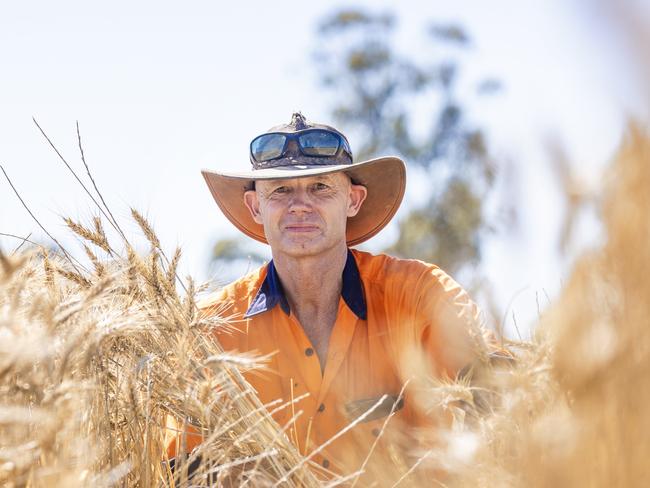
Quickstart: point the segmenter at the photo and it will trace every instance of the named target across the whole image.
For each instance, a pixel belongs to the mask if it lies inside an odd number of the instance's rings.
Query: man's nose
[[[308,193],[305,188],[296,188],[292,193],[291,198],[289,202],[289,211],[293,213],[304,212],[310,212],[312,208]]]

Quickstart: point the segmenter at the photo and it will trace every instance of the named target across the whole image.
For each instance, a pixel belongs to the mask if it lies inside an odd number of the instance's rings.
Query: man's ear
[[[361,207],[367,196],[367,189],[365,186],[351,183],[350,188],[350,196],[347,214],[348,217],[354,217],[359,211]]]
[[[262,226],[263,224],[259,208],[259,199],[256,190],[247,190],[244,194],[244,202],[250,213],[254,221]]]

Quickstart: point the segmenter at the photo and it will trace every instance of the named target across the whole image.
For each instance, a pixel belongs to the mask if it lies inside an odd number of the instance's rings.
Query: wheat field
[[[151,249],[139,254],[120,231],[118,242],[110,242],[103,226],[119,226],[110,214],[95,218],[88,225],[66,219],[69,228],[82,242],[88,259],[79,262],[63,249],[57,252],[30,244],[0,256],[0,485],[9,487],[142,486],[246,485],[251,486],[347,486],[350,478],[324,478],[295,449],[267,411],[291,405],[262,405],[241,372],[264,367],[264,359],[224,352],[207,331],[214,327],[228,327],[228,317],[206,320],[197,313],[197,298],[207,286],[176,275],[182,251],[166,252],[148,222],[134,209],[132,213]],[[632,122],[606,177],[600,205],[607,238],[602,246],[580,256],[558,300],[540,319],[531,342],[504,342],[514,359],[488,363],[474,370],[471,383],[464,378],[451,383],[431,383],[430,399],[453,416],[453,426],[435,433],[438,447],[409,467],[398,481],[399,486],[519,487],[542,486],[649,486],[648,448],[650,383],[645,375],[650,372],[650,164],[650,137]],[[171,470],[165,458],[166,419],[169,415],[204,432],[204,443]],[[196,478],[188,479],[188,466],[200,457],[202,461]],[[431,472],[445,472],[436,482]],[[387,472],[396,468],[384,463]]]

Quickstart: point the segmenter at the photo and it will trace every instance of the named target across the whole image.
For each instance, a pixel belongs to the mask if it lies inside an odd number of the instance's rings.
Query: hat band
[[[344,158],[320,157],[321,158],[299,155],[301,156],[293,157],[293,156],[267,162],[263,164],[255,163],[253,165],[253,170],[258,170],[274,168],[280,168],[284,167],[289,168],[294,168],[297,166],[304,166],[311,167],[348,165],[352,165],[352,161],[348,158]]]

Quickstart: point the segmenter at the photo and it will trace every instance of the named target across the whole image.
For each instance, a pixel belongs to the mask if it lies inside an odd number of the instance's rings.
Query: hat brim
[[[406,171],[404,162],[396,157],[388,156],[351,164],[324,166],[319,167],[298,165],[264,169],[246,172],[217,172],[205,169],[201,171],[214,199],[224,214],[237,228],[250,237],[264,243],[268,243],[265,237],[263,226],[255,222],[244,202],[243,193],[252,188],[254,180],[286,179],[344,172],[350,176],[355,183],[364,185],[367,189],[367,196],[358,214],[347,221],[346,240],[348,246],[357,245],[369,239],[385,227],[395,214],[399,207],[403,198],[406,182]]]

